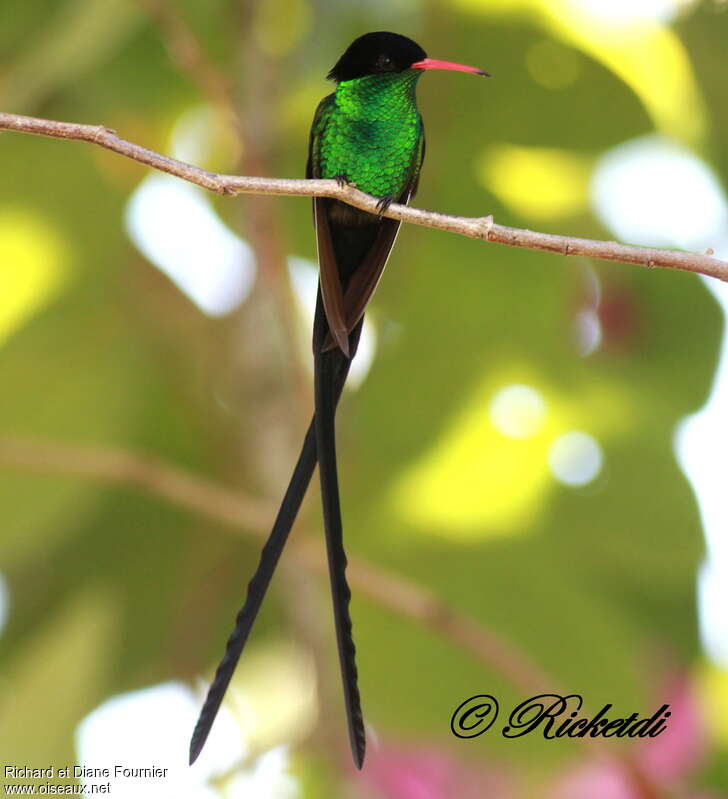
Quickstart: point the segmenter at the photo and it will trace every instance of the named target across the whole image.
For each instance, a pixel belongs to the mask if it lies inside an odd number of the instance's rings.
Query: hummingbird
[[[432,69],[452,70],[487,76],[486,72],[474,67],[428,58],[424,50],[408,37],[390,32],[370,32],[354,40],[327,75],[337,88],[319,103],[310,132],[306,177],[334,179],[341,184],[350,184],[379,199],[376,215],[330,198],[313,198],[313,212],[319,264],[319,283],[312,338],[314,370],[314,413],[297,462],[257,568],[248,585],[247,596],[210,687],[190,742],[190,765],[196,760],[204,745],[255,620],[318,461],[324,525],[336,633],[350,745],[355,767],[362,768],[366,746],[349,606],[351,594],[348,587],[335,449],[335,411],[360,339],[365,309],[381,277],[401,222],[380,216],[392,202],[407,204],[416,193],[425,152],[424,126],[416,102],[416,86],[424,71]]]

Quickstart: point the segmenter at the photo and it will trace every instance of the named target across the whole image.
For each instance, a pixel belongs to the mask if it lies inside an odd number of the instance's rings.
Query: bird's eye
[[[381,54],[377,60],[377,64],[380,69],[384,71],[389,71],[394,69],[394,64],[392,60],[388,55]]]

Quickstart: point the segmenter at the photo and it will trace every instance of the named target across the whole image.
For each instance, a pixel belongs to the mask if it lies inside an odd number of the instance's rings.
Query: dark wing
[[[345,321],[343,295],[340,277],[333,245],[326,206],[328,201],[324,198],[313,198],[314,225],[316,230],[321,289],[324,308],[330,331],[336,343],[345,354],[349,356],[348,341],[348,330]],[[306,174],[307,178],[320,177],[318,151],[319,137],[333,103],[334,95],[329,95],[321,101],[316,111],[311,129]]]
[[[382,219],[379,232],[365,258],[348,283],[344,299],[344,311],[347,328],[351,329],[361,318],[378,284],[399,231],[400,222],[396,220]],[[396,202],[406,204],[409,199],[409,194],[405,194],[398,197]]]
[[[323,198],[314,198],[314,222],[316,230],[319,267],[319,274],[323,305],[330,333],[337,345],[345,355],[349,356],[348,341],[348,334],[341,281],[334,249],[326,205],[327,200]]]

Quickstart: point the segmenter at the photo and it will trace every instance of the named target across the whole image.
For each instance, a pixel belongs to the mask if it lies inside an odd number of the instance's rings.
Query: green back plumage
[[[390,196],[397,197],[416,182],[421,163],[424,138],[422,121],[416,106],[415,92],[417,80],[423,74],[418,70],[407,70],[403,72],[367,76],[339,83],[335,93],[325,98],[318,107],[312,130],[311,166],[313,174],[325,178],[343,176],[361,190],[378,197]]]

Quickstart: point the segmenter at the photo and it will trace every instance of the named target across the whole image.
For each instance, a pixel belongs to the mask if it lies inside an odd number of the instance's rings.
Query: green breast
[[[422,122],[415,103],[415,84],[421,73],[413,69],[404,73],[371,76],[340,83],[336,92],[322,103],[315,124],[314,135],[315,143],[313,155],[316,163],[316,171],[321,177],[332,178],[343,175],[361,190],[376,196],[399,196],[412,181],[419,166],[421,145],[423,134]]]

